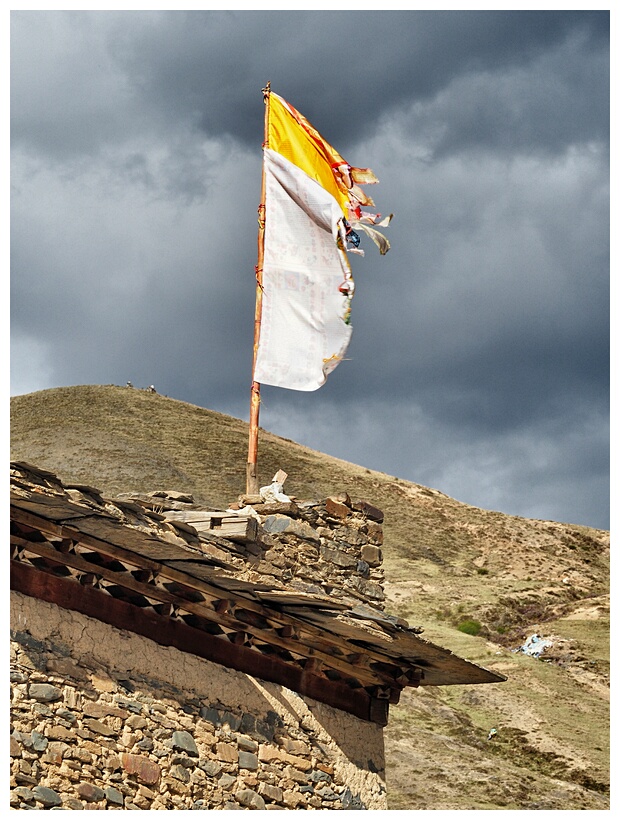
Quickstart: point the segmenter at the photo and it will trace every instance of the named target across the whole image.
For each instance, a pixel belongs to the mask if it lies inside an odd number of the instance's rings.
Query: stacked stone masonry
[[[272,684],[114,628],[93,619],[17,593],[12,593],[11,694],[11,807],[15,809],[195,810],[204,809],[339,809],[386,809],[382,728]]]
[[[210,809],[381,810],[386,809],[383,734],[389,703],[396,703],[404,686],[498,681],[498,677],[418,638],[422,629],[384,612],[382,511],[343,493],[321,501],[267,500],[260,496],[242,496],[227,511],[198,508],[189,495],[166,491],[106,499],[93,487],[63,484],[55,475],[28,464],[11,464],[11,807],[18,809],[193,810]]]
[[[242,497],[241,502],[249,501],[261,524],[260,534],[257,542],[259,549],[251,568],[258,578],[279,581],[286,588],[312,594],[327,594],[350,604],[367,603],[378,609],[384,610],[384,574],[382,566],[383,515],[381,511],[364,501],[352,501],[348,495],[342,494],[319,502],[278,502],[269,504],[257,503],[254,499]]]

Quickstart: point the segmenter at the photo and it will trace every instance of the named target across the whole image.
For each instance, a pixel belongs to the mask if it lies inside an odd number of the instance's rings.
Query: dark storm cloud
[[[258,84],[270,80],[274,89],[284,96],[294,93],[300,110],[312,110],[316,120],[328,123],[331,140],[350,142],[352,133],[364,136],[380,114],[432,98],[462,76],[476,73],[483,77],[497,70],[517,72],[545,57],[549,63],[534,103],[543,107],[560,93],[563,107],[569,108],[571,91],[583,86],[585,78],[575,75],[574,56],[584,56],[595,64],[587,68],[604,80],[605,65],[600,65],[600,49],[608,33],[608,17],[603,13],[581,14],[545,12],[391,12],[356,14],[324,11],[291,13],[267,12],[168,13],[144,28],[128,50],[119,45],[116,56],[125,63],[147,97],[181,117],[198,117],[199,125],[209,134],[229,133],[253,146],[258,123],[255,99]],[[499,85],[491,88],[492,100],[473,91],[475,107],[457,109],[470,111],[471,120],[456,124],[461,132],[483,131],[488,139],[497,124],[504,121],[507,130],[522,129],[523,107],[531,104],[527,94],[521,93],[511,108]],[[587,120],[582,126],[601,132],[596,118]],[[604,81],[597,100],[591,103],[590,114],[605,96]],[[581,110],[573,112],[574,122],[581,121]],[[182,55],[175,47],[183,42]]]
[[[132,115],[152,116],[153,122],[178,121],[200,128],[210,136],[230,135],[254,146],[262,118],[256,95],[268,79],[279,94],[295,96],[297,106],[328,126],[328,138],[341,144],[368,134],[382,114],[410,108],[413,129],[424,128],[428,114],[418,124],[415,104],[439,97],[432,121],[443,125],[438,147],[444,152],[456,143],[563,144],[566,126],[577,127],[585,138],[604,138],[608,81],[606,49],[610,21],[607,12],[357,12],[324,12],[182,11],[178,12],[56,12],[15,14],[14,37],[25,27],[37,51],[19,48],[11,66],[15,85],[28,84],[29,96],[15,95],[15,138],[37,139],[39,149],[90,151],[134,124]],[[539,68],[534,85],[525,72],[535,64]],[[479,77],[473,87],[463,85],[473,75]],[[550,103],[557,116],[545,116]],[[45,70],[45,85],[40,84],[42,65]]]
[[[155,384],[160,393],[248,419],[263,107],[260,89],[267,82],[308,117],[351,163],[372,166],[382,182],[373,193],[379,210],[396,213],[388,232],[393,248],[383,259],[365,242],[366,257],[351,260],[357,286],[353,309],[354,333],[347,357],[321,390],[309,395],[263,387],[260,424],[272,431],[349,460],[440,489],[469,503],[513,513],[607,526],[609,331],[609,14],[603,11],[175,12],[13,12],[11,41],[12,127],[12,392],[77,383]]]

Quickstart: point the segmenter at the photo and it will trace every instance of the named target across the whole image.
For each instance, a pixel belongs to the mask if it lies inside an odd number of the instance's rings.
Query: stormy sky
[[[263,119],[262,87],[266,84],[298,108],[352,165],[372,167],[381,182],[371,191],[379,211],[395,215],[387,233],[393,247],[384,258],[364,239],[365,258],[351,258],[356,285],[349,356],[314,394],[263,386],[260,426],[317,450],[440,490],[461,501],[510,514],[609,528],[609,11],[152,11],[12,11],[11,24],[11,394],[15,395],[58,386],[83,384],[154,385],[158,393],[248,420]]]

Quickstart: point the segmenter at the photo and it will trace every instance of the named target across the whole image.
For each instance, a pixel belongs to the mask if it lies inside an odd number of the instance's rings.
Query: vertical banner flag
[[[381,215],[363,211],[362,206],[375,205],[358,185],[378,182],[371,170],[351,167],[318,133],[300,113],[278,95],[271,93],[268,119],[267,144],[264,149],[265,207],[264,253],[262,275],[262,315],[254,374],[255,382],[304,391],[317,390],[325,381],[327,376],[343,358],[351,336],[350,312],[354,286],[347,253],[361,253],[359,231],[366,233],[385,254],[390,244],[372,225],[388,225],[392,215],[381,221]]]

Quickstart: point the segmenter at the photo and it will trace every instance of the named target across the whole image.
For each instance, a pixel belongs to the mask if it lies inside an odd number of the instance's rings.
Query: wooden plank
[[[92,515],[92,510],[84,506],[75,504],[67,500],[65,496],[48,495],[44,493],[32,494],[26,499],[15,492],[11,492],[10,500],[12,505],[26,511],[57,521],[67,519],[78,519],[88,515]]]
[[[164,514],[166,519],[172,522],[176,521],[191,525],[199,533],[203,532],[207,533],[212,532],[233,540],[241,541],[243,543],[256,541],[258,534],[258,522],[253,516],[240,516],[222,512],[185,510],[181,511],[168,511]]]
[[[343,625],[342,619],[320,613],[314,608],[288,608],[284,611],[278,611],[251,600],[252,590],[261,586],[213,575],[208,581],[192,576],[189,571],[182,571],[176,566],[165,569],[166,576],[183,584],[192,585],[212,598],[217,600],[231,596],[226,586],[235,587],[244,600],[243,607],[262,613],[277,630],[290,624],[303,641],[312,647],[328,645],[341,650],[346,656],[358,652],[362,643],[364,655],[371,659],[401,665],[421,666],[425,668],[425,677],[420,685],[440,685],[456,683],[480,683],[505,681],[505,677],[471,663],[408,632],[398,631],[390,637],[377,627],[370,632],[350,623]],[[164,565],[148,557],[84,534],[76,533],[72,526],[58,524],[20,509],[14,511],[15,519],[56,537],[76,539],[76,535],[85,545],[118,559],[136,563],[161,574]],[[346,674],[355,675],[350,667]]]
[[[227,583],[234,589],[251,590],[256,586],[233,578],[212,578],[210,584],[178,570],[143,557],[117,546],[80,534],[82,542],[103,553],[134,564],[141,558],[145,567],[185,584],[192,584],[212,598],[218,600],[230,594],[231,590],[226,587]],[[284,649],[300,653],[300,646],[297,640],[303,640],[310,645],[310,651],[314,652],[320,646],[336,644],[344,655],[350,654],[358,647],[353,647],[335,635],[328,633],[323,629],[316,629],[304,621],[293,618],[295,633],[300,637],[295,641],[287,641],[285,636],[280,636]],[[274,629],[290,624],[290,616],[256,605],[248,598],[244,598],[243,607],[253,610],[268,618]],[[58,526],[43,519],[38,519],[24,512],[25,523],[45,532],[46,524],[51,530],[53,535],[67,537],[69,533],[67,527]],[[352,667],[346,665],[340,670],[351,678],[359,678],[360,666]],[[335,668],[340,664],[327,653]],[[379,675],[378,680],[384,682],[385,678]],[[373,672],[372,677],[375,681],[377,677]],[[366,652],[371,658],[373,652]],[[383,660],[385,656],[379,655],[379,659]]]
[[[262,601],[278,604],[286,607],[291,606],[302,606],[314,607],[329,610],[336,610],[341,611],[350,609],[350,605],[340,602],[333,598],[311,595],[306,593],[286,590],[275,590],[268,592],[258,592],[257,597]]]
[[[353,690],[345,684],[311,674],[275,656],[266,656],[248,647],[228,642],[186,624],[160,616],[151,610],[138,608],[124,601],[112,598],[101,591],[41,572],[27,565],[11,562],[11,588],[25,594],[89,616],[122,630],[127,630],[127,624],[131,624],[131,630],[148,638],[161,645],[170,646],[264,680],[280,684],[294,691],[370,722],[375,719],[371,715],[371,698],[363,688]]]
[[[88,573],[94,573],[108,581],[148,598],[164,603],[170,603],[186,612],[194,614],[238,632],[245,631],[267,643],[308,658],[316,658],[321,660],[327,665],[348,676],[368,682],[379,683],[394,682],[393,678],[377,670],[372,670],[367,666],[352,666],[338,658],[331,655],[325,645],[320,649],[306,645],[308,641],[292,640],[280,635],[272,628],[266,629],[251,622],[250,611],[246,617],[236,617],[225,612],[218,612],[211,606],[190,601],[178,595],[171,593],[160,585],[152,585],[141,583],[129,573],[119,573],[98,565],[94,565],[78,555],[60,554],[47,544],[40,542],[29,542],[27,549],[31,552]],[[239,615],[244,610],[242,604]],[[160,578],[164,575],[163,566]]]

